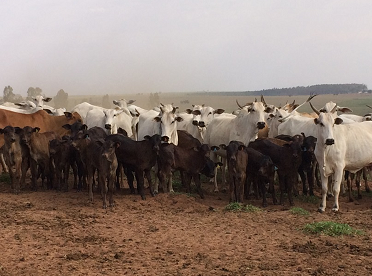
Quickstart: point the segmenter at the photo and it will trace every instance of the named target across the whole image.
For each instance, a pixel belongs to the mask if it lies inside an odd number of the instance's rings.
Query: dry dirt
[[[293,215],[289,206],[273,206],[269,198],[269,206],[258,212],[230,212],[223,210],[228,203],[227,194],[211,192],[212,185],[208,183],[203,184],[207,194],[204,200],[196,196],[182,193],[168,194],[160,194],[155,197],[148,196],[144,202],[138,195],[129,195],[126,189],[115,194],[116,207],[105,209],[101,209],[102,203],[99,193],[95,193],[94,203],[88,202],[88,192],[31,191],[26,189],[19,195],[11,194],[7,183],[1,183],[0,200],[1,236],[0,275],[372,275],[371,215],[372,197],[365,194],[363,198],[357,202],[348,202],[346,197],[341,198],[341,211],[335,214],[329,208],[322,214],[316,212],[318,204],[303,197],[295,198],[295,205],[310,211],[310,216]],[[306,224],[316,221],[332,221],[346,223],[355,228],[364,231],[364,235],[334,237],[306,234],[301,230]],[[261,200],[247,200],[246,203],[261,207]]]

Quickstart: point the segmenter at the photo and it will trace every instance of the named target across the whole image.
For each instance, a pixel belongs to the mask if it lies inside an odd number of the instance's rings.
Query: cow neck
[[[249,142],[253,141],[257,138],[258,134],[258,128],[247,122],[248,117],[247,119],[248,114],[244,115],[240,114],[235,118],[234,119],[236,123],[233,123],[234,129],[233,133],[230,137],[230,141],[234,140],[242,142],[246,146],[248,146]]]

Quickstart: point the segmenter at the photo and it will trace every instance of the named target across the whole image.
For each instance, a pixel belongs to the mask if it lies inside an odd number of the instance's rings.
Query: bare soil
[[[103,209],[100,195],[96,191],[93,203],[88,202],[88,191],[78,192],[74,190],[63,192],[41,190],[36,192],[26,189],[19,195],[11,194],[7,183],[1,183],[0,196],[1,239],[0,244],[0,275],[372,275],[372,245],[371,241],[372,209],[371,195],[365,194],[363,198],[354,202],[347,202],[347,197],[341,197],[340,212],[334,214],[329,207],[323,215],[317,212],[318,203],[301,196],[295,198],[295,205],[309,211],[309,216],[291,214],[290,206],[273,206],[270,198],[268,207],[258,212],[233,212],[224,210],[228,202],[226,193],[212,193],[212,184],[204,183],[204,188],[207,192],[205,199],[183,193],[161,194],[155,197],[148,195],[146,200],[141,200],[139,195],[129,195],[127,188],[115,194],[116,207]],[[333,237],[303,233],[302,229],[305,225],[317,221],[333,221],[348,224],[356,229],[364,231],[364,235]],[[261,207],[261,200],[247,200],[246,204]]]

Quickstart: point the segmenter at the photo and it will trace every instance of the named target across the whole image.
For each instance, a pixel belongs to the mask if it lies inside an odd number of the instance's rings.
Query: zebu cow
[[[335,107],[329,112],[320,112],[310,103],[313,110],[318,114],[319,118],[315,119],[317,144],[314,152],[318,162],[321,173],[322,189],[322,202],[319,208],[319,212],[324,212],[326,208],[326,199],[328,188],[328,176],[333,175],[334,203],[332,210],[339,211],[339,199],[340,186],[344,170],[355,172],[372,163],[372,122],[361,122],[352,124],[342,125],[342,119],[333,116],[336,111],[337,107]]]
[[[173,107],[173,105],[169,104],[165,105],[161,104],[160,113],[154,110],[150,110],[144,113],[139,115],[138,130],[138,141],[144,140],[144,137],[148,135],[151,136],[158,133],[161,137],[162,142],[178,144],[177,123],[184,119],[176,114],[177,107]]]
[[[107,134],[116,134],[119,127],[123,128],[127,133],[128,137],[133,137],[132,126],[132,116],[128,115],[129,111],[125,106],[123,109],[116,109],[96,108],[92,109],[87,113],[86,118],[86,125],[90,128],[97,126],[107,130]]]
[[[225,109],[215,109],[209,106],[201,105],[193,105],[193,110],[189,109],[186,110],[186,113],[181,115],[184,120],[182,123],[178,124],[178,130],[185,130],[202,143],[204,142],[204,138],[206,129],[210,123],[214,118],[216,114],[218,115],[223,113]]]
[[[241,142],[246,146],[252,141],[256,140],[259,129],[263,129],[265,126],[265,112],[269,112],[273,109],[267,106],[262,96],[262,102],[258,102],[248,103],[243,107],[238,104],[241,109],[239,113],[236,117],[228,116],[220,116],[213,119],[207,129],[204,142],[212,146],[218,146],[222,144],[226,145],[233,140]],[[219,155],[226,159],[226,151],[220,150],[215,152],[211,152],[211,158],[215,163],[217,160],[217,155]],[[215,191],[218,191],[217,180],[215,175],[214,186],[215,184]],[[225,171],[224,168],[222,177],[223,185],[225,185]]]

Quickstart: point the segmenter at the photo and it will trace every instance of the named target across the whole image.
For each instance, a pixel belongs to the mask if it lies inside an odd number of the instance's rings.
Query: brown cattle
[[[36,183],[38,176],[39,168],[41,171],[47,178],[47,187],[50,188],[52,187],[53,175],[53,166],[51,166],[51,163],[49,151],[49,141],[50,141],[59,137],[53,132],[48,132],[40,133],[38,127],[32,128],[34,127],[26,126],[23,129],[17,128],[19,131],[21,139],[21,143],[26,146],[29,151],[30,160],[30,164],[32,179],[32,185],[33,189],[37,189]]]
[[[16,131],[14,127],[10,126],[6,126],[6,127],[0,130],[0,134],[4,134],[4,138],[5,144],[4,142],[3,150],[5,162],[8,167],[11,180],[12,189],[13,189],[15,193],[19,193],[21,185],[20,181],[22,160],[22,151],[20,143],[20,138]]]

